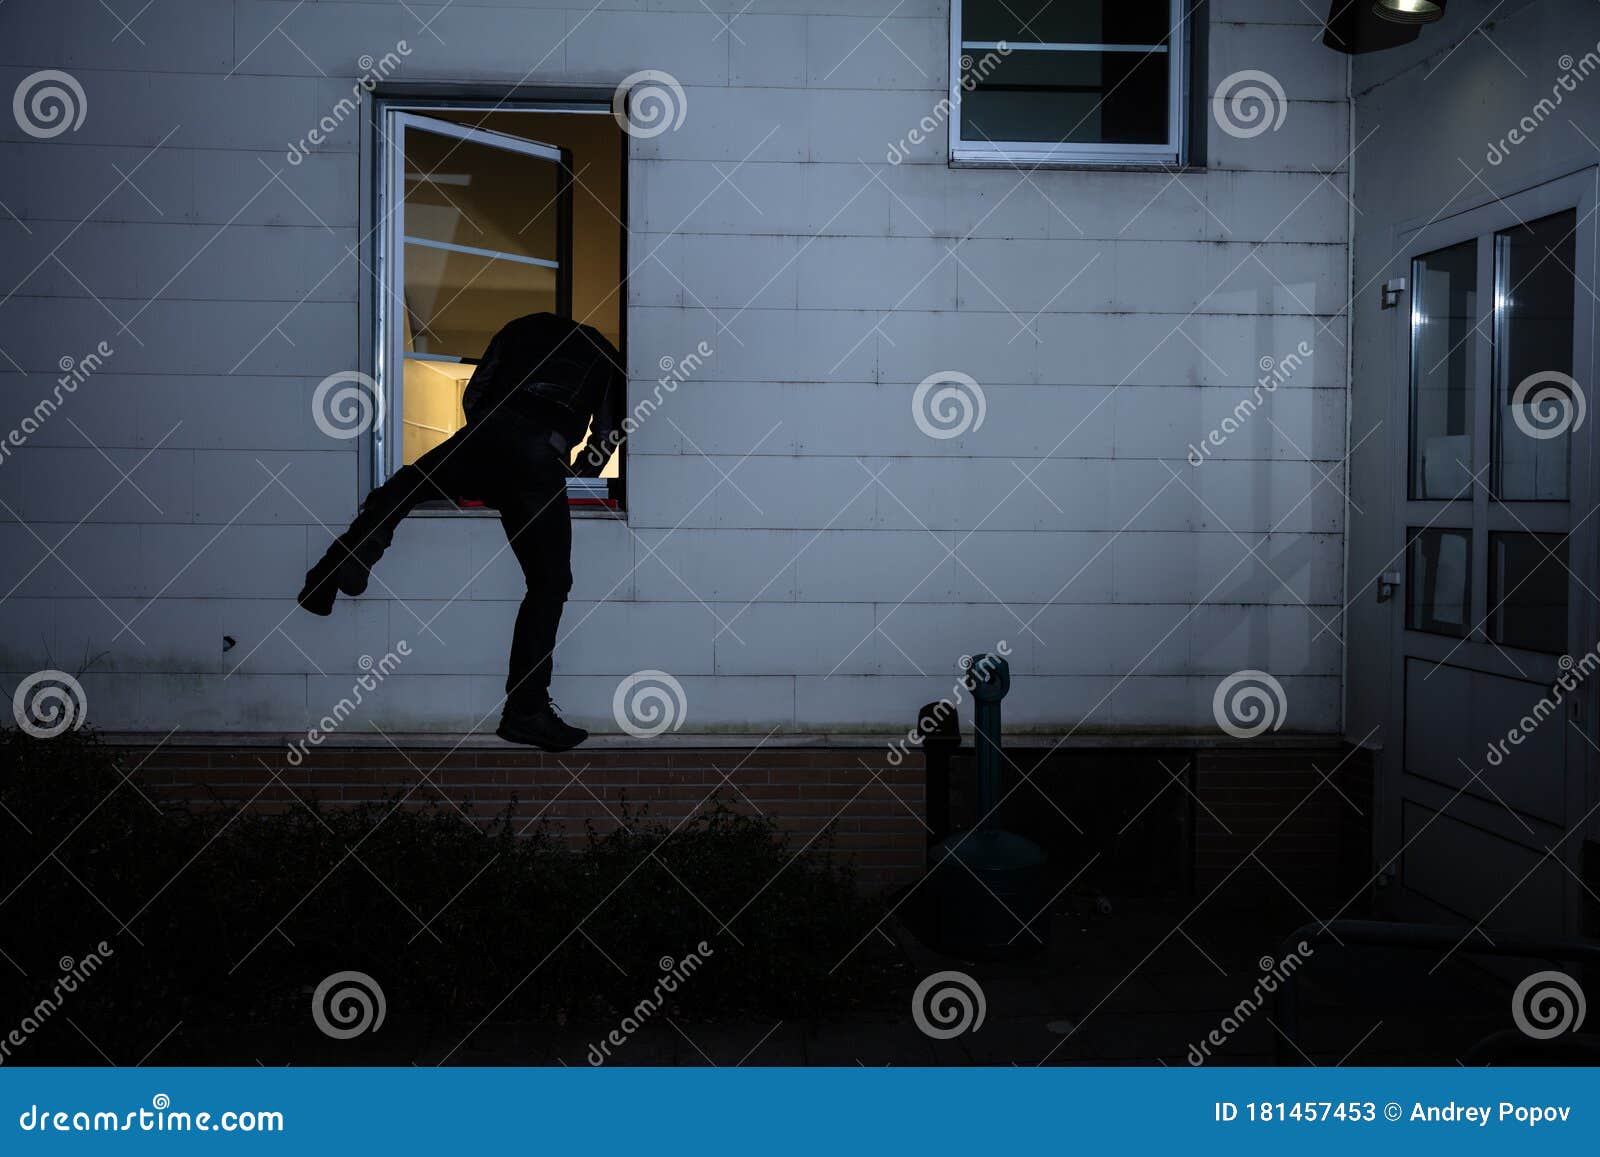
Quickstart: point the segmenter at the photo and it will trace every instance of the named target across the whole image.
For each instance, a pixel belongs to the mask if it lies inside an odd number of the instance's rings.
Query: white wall
[[[124,31],[97,0],[12,0],[0,8],[0,89],[41,68],[65,68],[84,86],[88,113],[80,129],[43,142],[0,120],[0,350],[0,428],[12,429],[49,388],[59,361],[108,341],[115,354],[0,470],[0,671],[89,667],[90,719],[110,729],[296,730],[348,691],[360,660],[407,640],[414,651],[372,710],[386,731],[457,730],[493,724],[520,580],[496,522],[444,516],[407,525],[368,595],[314,621],[291,602],[305,568],[353,510],[364,481],[354,444],[329,440],[313,426],[309,394],[324,374],[369,364],[363,196],[370,146],[354,117],[298,167],[284,153],[351,89],[360,57],[410,45],[400,80],[612,84],[639,68],[670,71],[688,92],[683,128],[632,146],[629,348],[636,398],[651,389],[658,360],[709,343],[716,352],[634,438],[628,523],[580,521],[555,696],[579,721],[608,728],[617,680],[643,667],[670,670],[688,690],[687,731],[894,731],[951,686],[956,656],[1010,643],[1016,675],[1007,724],[1051,730],[1212,730],[1211,695],[1220,677],[1246,666],[1271,671],[1287,688],[1289,731],[1339,728],[1347,252],[1345,60],[1317,44],[1315,16],[1297,4],[1212,0],[1210,86],[1240,68],[1272,71],[1290,97],[1282,129],[1246,140],[1210,127],[1208,170],[1189,173],[950,170],[942,132],[897,167],[885,155],[945,95],[948,15],[939,0],[755,0],[652,0],[568,9],[535,0],[448,4],[157,0]],[[912,389],[943,369],[972,374],[988,399],[983,427],[951,441],[930,440],[912,421]],[[1195,469],[1184,458],[1252,387],[1263,357],[1284,358],[1304,340],[1315,353],[1211,461]]]

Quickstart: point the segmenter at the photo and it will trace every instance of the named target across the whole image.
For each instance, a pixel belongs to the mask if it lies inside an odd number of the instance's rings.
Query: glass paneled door
[[[1396,388],[1404,388],[1406,436],[1398,440],[1394,567],[1381,589],[1392,592],[1395,666],[1391,715],[1404,736],[1398,752],[1386,743],[1383,835],[1405,906],[1435,918],[1540,931],[1573,930],[1578,908],[1581,837],[1562,842],[1598,798],[1582,772],[1594,753],[1593,693],[1600,684],[1600,655],[1595,654],[1597,568],[1587,412],[1593,355],[1594,177],[1591,171],[1402,234],[1408,277],[1396,336]]]

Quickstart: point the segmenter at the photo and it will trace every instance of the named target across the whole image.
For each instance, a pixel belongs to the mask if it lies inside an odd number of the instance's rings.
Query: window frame
[[[436,131],[437,113],[468,111],[612,116],[609,101],[561,97],[516,99],[473,92],[445,96],[392,94],[374,100],[373,205],[375,216],[372,329],[373,375],[385,420],[373,424],[370,440],[369,485],[380,486],[402,466],[404,401],[401,341],[397,313],[404,289],[395,283],[405,267],[395,254],[404,243],[404,141],[394,130],[398,125],[420,120],[423,131]],[[560,301],[570,313],[572,268],[573,180],[564,149],[484,128],[445,121],[462,138],[533,155],[561,164],[563,174],[558,281]],[[572,507],[573,516],[626,518],[627,453],[619,450],[618,476],[610,480],[611,505],[591,506],[586,502]],[[623,133],[618,215],[621,222],[619,277],[625,278],[627,267],[628,137]],[[424,504],[420,511],[461,515],[494,515],[492,510],[443,502]],[[626,359],[627,309],[620,310],[621,352]],[[569,502],[589,496],[573,494],[569,486]],[[462,363],[475,363],[477,358],[461,357]]]
[[[950,165],[960,167],[1001,167],[1019,164],[1041,167],[1084,168],[1169,168],[1188,164],[1192,130],[1186,111],[1191,106],[1190,84],[1198,62],[1194,59],[1192,25],[1206,15],[1204,2],[1185,15],[1182,0],[1169,0],[1171,44],[1157,47],[1168,57],[1168,139],[1160,144],[1133,144],[1097,142],[1069,143],[1062,142],[969,140],[963,137],[961,102],[962,55],[994,50],[1000,43],[1006,43],[1011,51],[1087,51],[1124,46],[1064,44],[1028,49],[1017,42],[965,42],[961,36],[963,0],[950,0],[948,118]],[[1152,52],[1158,50],[1149,46],[1129,46],[1123,50]]]

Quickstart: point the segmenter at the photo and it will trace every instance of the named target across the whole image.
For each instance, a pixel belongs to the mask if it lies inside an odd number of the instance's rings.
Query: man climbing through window
[[[354,521],[308,573],[297,602],[312,614],[330,615],[338,592],[354,596],[366,590],[371,569],[392,541],[396,528],[411,510],[424,501],[478,498],[495,508],[528,585],[513,630],[500,738],[554,752],[569,750],[586,740],[588,733],[561,720],[549,695],[557,628],[571,584],[571,524],[565,483],[569,475],[596,477],[624,437],[621,420],[626,396],[626,375],[619,352],[598,330],[549,313],[536,313],[510,321],[493,337],[462,395],[466,426],[369,493]],[[574,463],[569,452],[588,429],[589,437]]]

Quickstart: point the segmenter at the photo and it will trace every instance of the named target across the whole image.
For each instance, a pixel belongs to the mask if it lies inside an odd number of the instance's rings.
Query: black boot
[[[319,616],[330,616],[338,592],[353,596],[363,593],[367,586],[370,566],[357,553],[347,548],[342,537],[335,539],[326,552],[307,573],[304,586],[297,596],[297,603],[308,611]]]
[[[516,712],[508,706],[497,729],[497,735],[509,742],[533,746],[547,752],[562,752],[572,749],[586,740],[589,734],[586,730],[566,724],[556,712],[554,703],[547,700],[543,706],[531,712]]]

